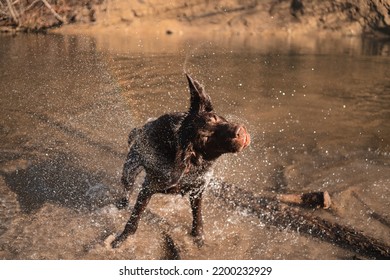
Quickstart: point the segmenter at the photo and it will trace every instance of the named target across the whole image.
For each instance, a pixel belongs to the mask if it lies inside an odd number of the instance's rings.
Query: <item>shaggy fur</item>
[[[191,233],[200,246],[203,242],[203,232],[201,206],[202,202],[202,193],[209,182],[211,168],[216,159],[224,153],[238,153],[250,144],[250,137],[244,126],[229,122],[224,118],[215,114],[211,100],[199,83],[187,75],[191,97],[189,112],[165,114],[154,120],[147,122],[143,127],[133,129],[129,136],[130,149],[123,170],[122,182],[127,191],[131,192],[137,175],[144,169],[146,176],[129,220],[123,231],[111,244],[113,248],[117,247],[129,236],[136,232],[141,215],[153,194],[159,193],[168,194],[189,194],[193,217],[192,229]]]

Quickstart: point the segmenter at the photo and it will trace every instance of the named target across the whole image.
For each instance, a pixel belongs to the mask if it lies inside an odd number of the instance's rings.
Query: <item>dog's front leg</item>
[[[153,193],[147,188],[144,187],[140,192],[138,196],[137,200],[131,215],[122,233],[118,236],[115,239],[111,244],[112,247],[115,248],[119,247],[122,242],[125,241],[128,236],[133,234],[136,232],[141,215],[145,209],[150,200],[151,197]]]
[[[203,230],[202,209],[201,210],[202,200],[202,191],[198,191],[194,192],[191,192],[189,196],[190,196],[190,202],[192,211],[193,219],[191,235],[195,237],[195,241],[200,248],[203,245],[204,241]]]

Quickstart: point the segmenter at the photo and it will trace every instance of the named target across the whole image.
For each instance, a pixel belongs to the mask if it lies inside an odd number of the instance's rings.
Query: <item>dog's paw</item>
[[[193,241],[195,245],[199,248],[203,247],[204,243],[205,243],[204,236],[202,235],[196,235],[198,236],[193,236]]]
[[[120,247],[120,246],[123,242],[124,240],[117,238],[115,238],[110,244],[112,249],[116,249],[116,248]]]
[[[111,247],[112,248],[114,249],[120,247],[121,244],[126,240],[127,236],[128,235],[119,234],[121,235],[116,235],[115,239],[110,243]]]
[[[104,247],[108,249],[112,249],[111,243],[114,241],[117,235],[116,234],[112,234],[108,236],[104,241]]]

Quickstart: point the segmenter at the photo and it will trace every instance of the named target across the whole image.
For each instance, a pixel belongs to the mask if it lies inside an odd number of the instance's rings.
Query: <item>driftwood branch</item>
[[[46,0],[41,0],[44,4],[51,12],[55,17],[56,19],[62,23],[66,23],[66,20],[56,12]]]
[[[6,0],[7,2],[9,12],[12,18],[16,24],[19,24],[19,20],[18,18],[19,16],[12,3],[11,0]]]
[[[390,259],[390,246],[383,243],[352,228],[328,221],[305,212],[296,207],[292,207],[283,203],[276,197],[259,197],[250,192],[229,184],[222,182],[213,182],[213,186],[210,190],[212,194],[219,198],[227,204],[236,208],[244,208],[260,218],[265,223],[275,226],[279,228],[293,230],[325,241],[352,251],[361,256],[377,259]],[[295,203],[300,201],[287,201]]]
[[[282,194],[275,196],[278,201],[291,204],[296,205],[307,208],[322,208],[326,209],[330,208],[331,204],[330,194],[327,191],[323,192],[317,192],[305,193],[300,195],[294,194]]]
[[[24,9],[24,13],[25,12],[29,10],[36,4],[42,0],[36,0],[34,1],[28,6]]]
[[[368,213],[370,217],[378,221],[384,225],[390,228],[390,221],[375,211],[368,205],[354,192],[352,192],[352,195],[367,209],[367,213]]]
[[[0,15],[3,15],[12,20],[15,25],[18,26],[22,25],[22,18],[25,14],[26,12],[30,10],[36,5],[39,3],[43,4],[57,20],[61,23],[67,23],[67,20],[55,11],[55,9],[51,6],[47,0],[37,0],[33,1],[26,7],[18,0],[12,2],[12,0],[5,0],[5,1],[4,5],[0,0]]]

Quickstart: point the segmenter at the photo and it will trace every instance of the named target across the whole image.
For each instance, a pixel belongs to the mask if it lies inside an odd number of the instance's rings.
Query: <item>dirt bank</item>
[[[302,0],[233,0],[213,1],[193,0],[189,1],[179,0],[172,1],[158,0],[131,1],[123,0],[84,0],[80,1],[72,0],[23,0],[15,2],[4,0],[0,0],[0,29],[11,31],[45,31],[52,28],[61,26],[60,30],[65,32],[90,31],[94,32],[103,30],[122,29],[132,32],[163,33],[171,35],[192,32],[208,33],[212,32],[251,35],[270,33],[307,34],[326,32],[339,35],[358,36],[364,34],[390,36],[390,3],[386,0],[340,0],[336,1]]]

